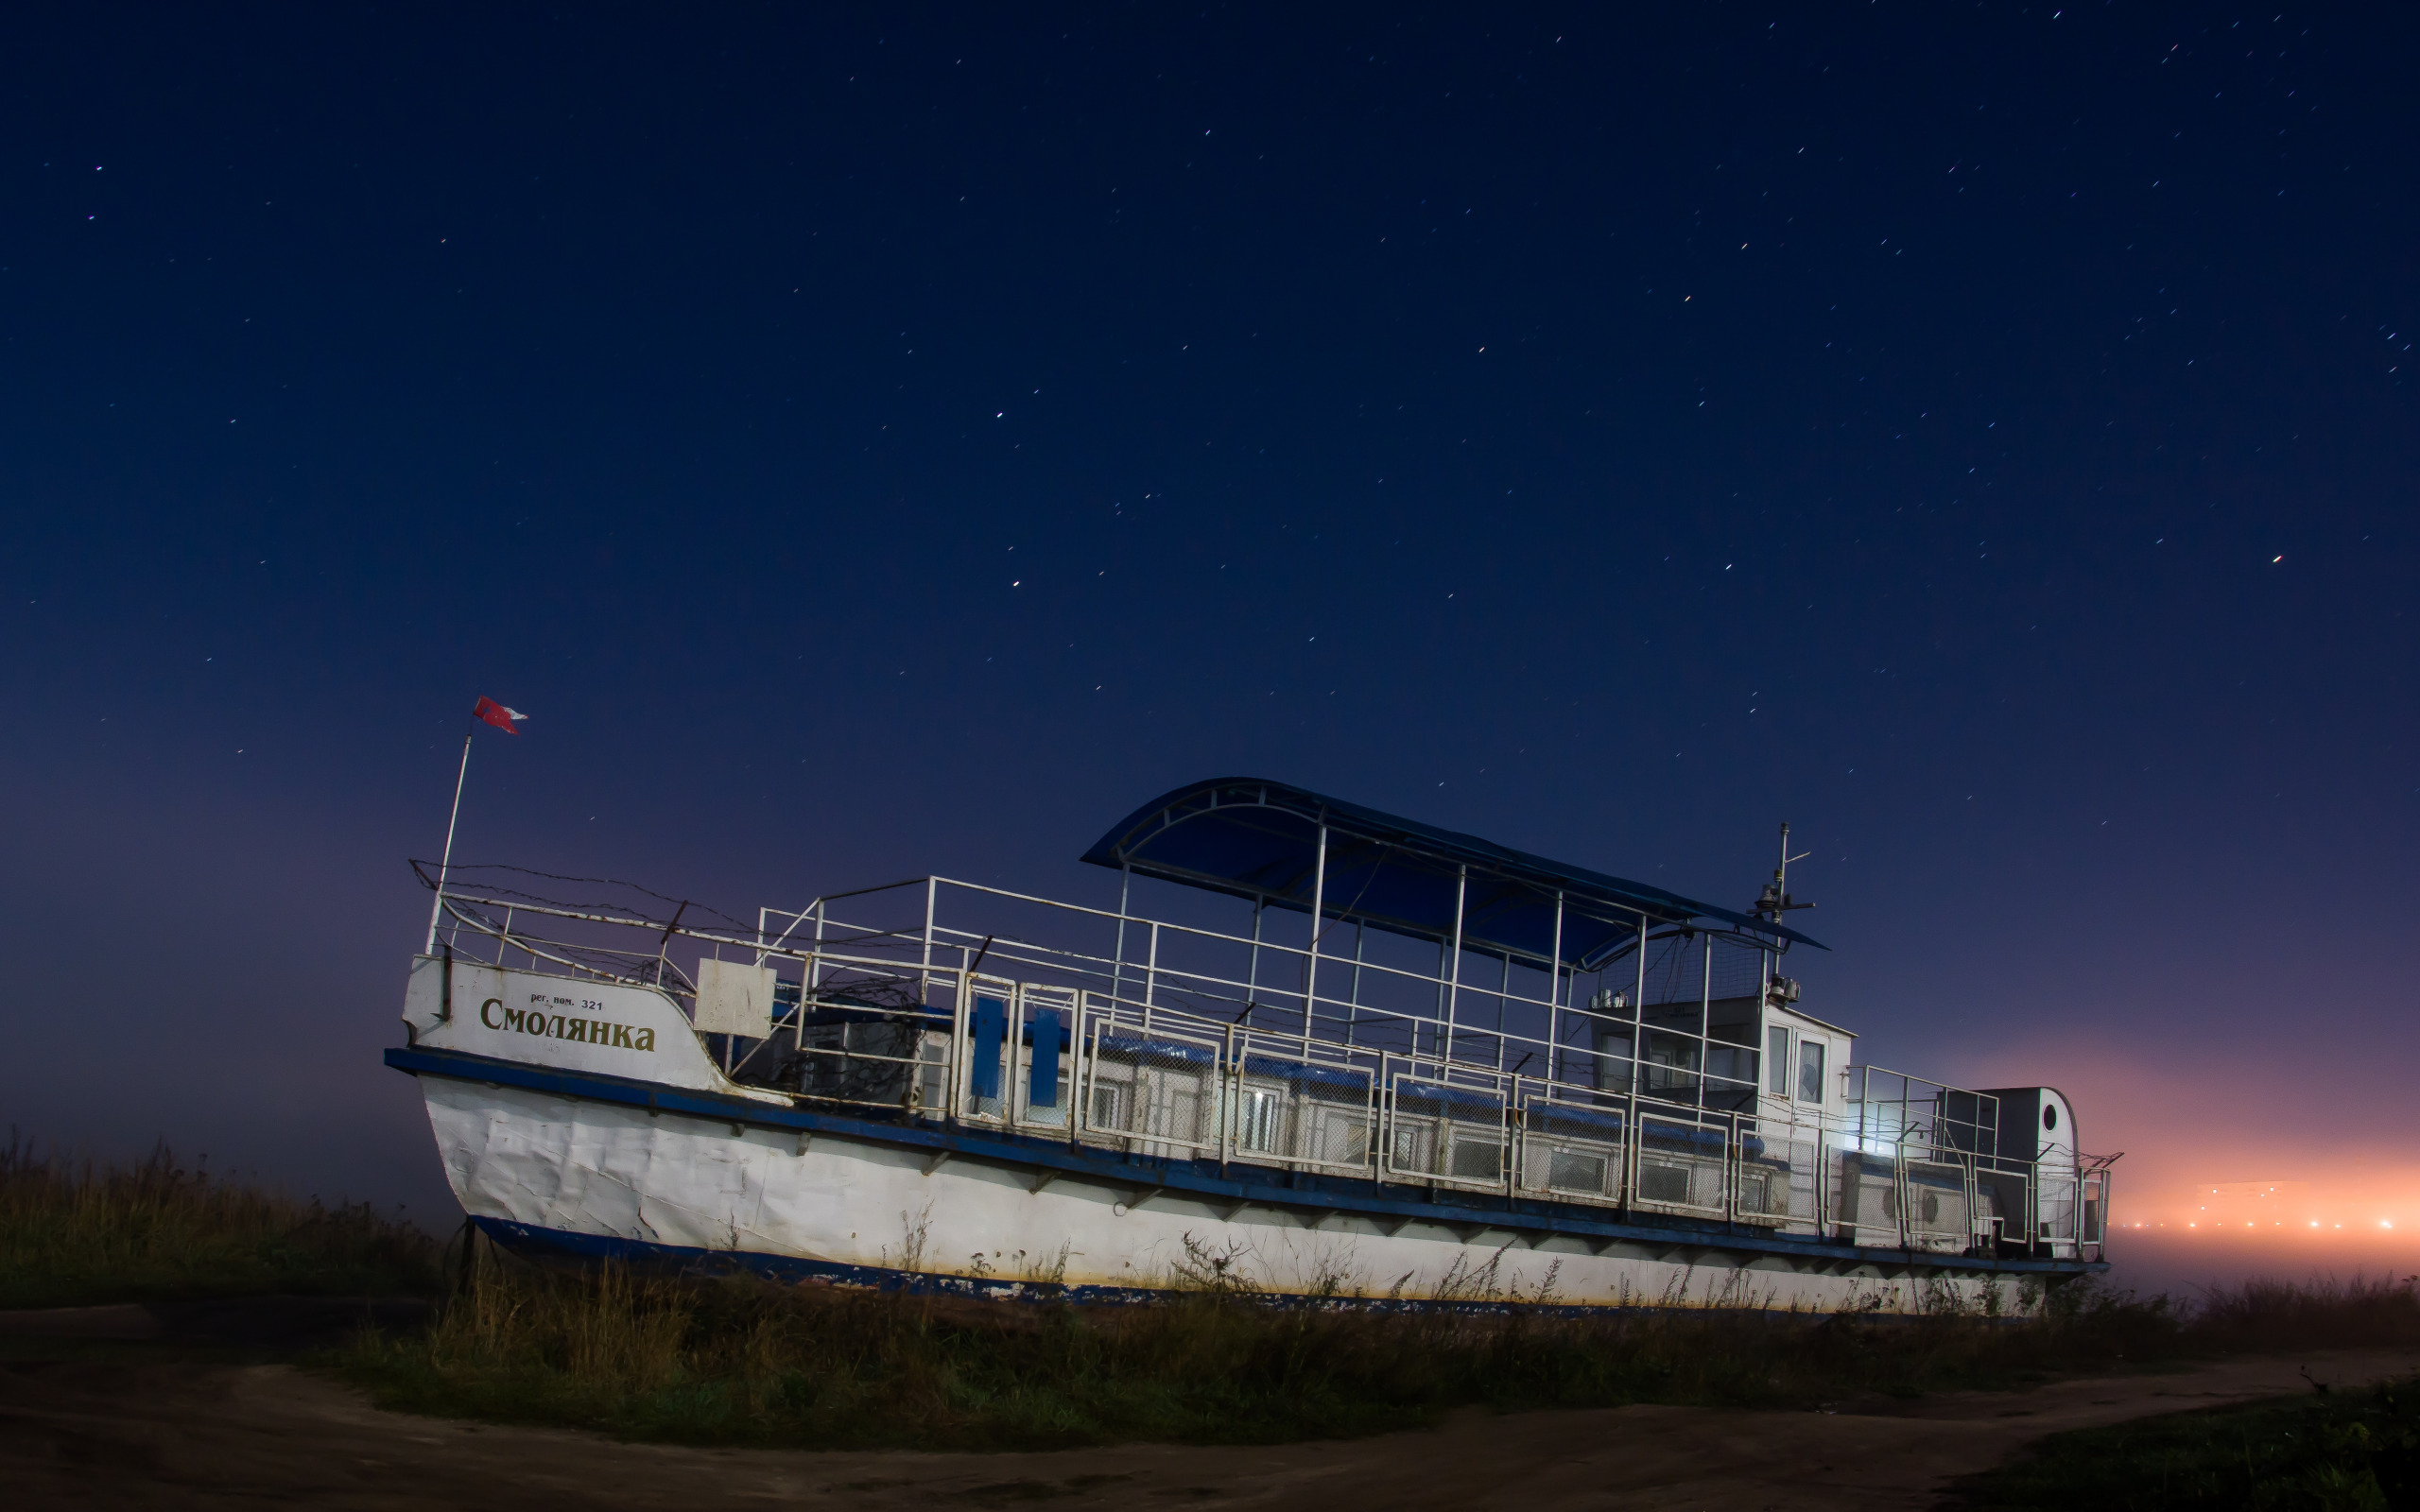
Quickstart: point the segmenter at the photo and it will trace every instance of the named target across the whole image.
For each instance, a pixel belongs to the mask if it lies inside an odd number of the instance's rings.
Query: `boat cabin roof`
[[[1223,778],[1188,784],[1155,799],[1116,824],[1080,858],[1087,862],[1308,914],[1316,902],[1322,915],[1428,941],[1451,942],[1459,917],[1463,949],[1512,957],[1532,966],[1593,971],[1636,944],[1642,928],[1675,927],[1736,933],[1782,949],[1794,942],[1824,949],[1817,940],[1765,919],[1691,900],[1651,885],[1628,881],[1265,779]]]
[[[1768,1010],[1770,1016],[1787,1016],[1829,1032],[1854,1039],[1860,1037],[1858,1032],[1818,1017],[1806,1011],[1794,1003],[1786,1006],[1776,1007]]]

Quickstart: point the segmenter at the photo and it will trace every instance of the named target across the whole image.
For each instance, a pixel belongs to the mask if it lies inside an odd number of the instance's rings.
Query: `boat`
[[[1228,778],[1178,787],[1118,821],[1081,858],[1115,873],[1115,902],[1074,903],[931,875],[735,917],[630,886],[499,867],[414,867],[436,894],[427,944],[412,959],[394,1068],[418,1078],[445,1175],[471,1225],[507,1248],[555,1261],[748,1270],[784,1280],[1082,1303],[1140,1300],[1207,1286],[1295,1301],[1411,1307],[1723,1306],[1815,1311],[2030,1310],[2063,1282],[2103,1269],[2112,1160],[2083,1155],[2072,1101],[2051,1086],[1968,1090],[1860,1062],[1855,1036],[1784,970],[1824,947],[1793,926],[1788,848],[1754,904],[1729,909],[1268,780]]]

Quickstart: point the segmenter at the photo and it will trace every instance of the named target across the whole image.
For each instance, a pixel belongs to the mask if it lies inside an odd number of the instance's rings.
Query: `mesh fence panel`
[[[1634,1199],[1638,1205],[1720,1216],[1727,1208],[1725,1185],[1725,1133],[1723,1129],[1643,1115],[1640,1120],[1639,1145]]]
[[[1852,1150],[1841,1151],[1836,1221],[1850,1231],[1853,1242],[1896,1245],[1899,1233],[1898,1193],[1895,1171],[1892,1159]]]
[[[1910,1241],[1925,1247],[1953,1246],[1962,1250],[1972,1243],[1973,1218],[1963,1166],[1953,1162],[1910,1158],[1902,1162],[1906,1187],[1904,1225]]]
[[[1260,1163],[1320,1167],[1366,1174],[1371,1155],[1371,1132],[1374,1123],[1374,1077],[1370,1068],[1335,1061],[1312,1060],[1254,1048],[1248,1036],[1237,1053],[1241,1073],[1236,1083],[1230,1154],[1235,1159]]]
[[[1794,1134],[1788,1143],[1790,1171],[1786,1226],[1808,1233],[1820,1231],[1823,1224],[1824,1192],[1821,1140],[1813,1131]]]
[[[1539,1096],[1528,1100],[1523,1106],[1520,1179],[1523,1190],[1546,1197],[1617,1203],[1623,1189],[1624,1122],[1618,1112],[1557,1104]]]
[[[1311,1164],[1366,1172],[1373,1155],[1372,1137],[1375,1123],[1373,1077],[1362,1072],[1358,1088],[1322,1082],[1312,1085],[1306,1091],[1300,1159]]]
[[[2077,1180],[2072,1175],[2045,1170],[2041,1175],[2036,1238],[2049,1243],[2057,1254],[2070,1253],[2078,1238],[2079,1196]]]
[[[1114,1023],[1097,1024],[1085,1060],[1081,1111],[1083,1131],[1091,1136],[1191,1151],[1215,1149],[1220,1139],[1219,1109],[1219,1042]]]
[[[1814,1147],[1811,1143],[1766,1137],[1742,1141],[1736,1178],[1736,1207],[1737,1216],[1744,1221],[1775,1227],[1812,1220],[1813,1185],[1809,1177]],[[1799,1202],[1803,1183],[1806,1209],[1802,1212]]]
[[[1505,1099],[1496,1091],[1399,1075],[1391,1082],[1385,1167],[1389,1175],[1444,1184],[1500,1190],[1506,1178],[1507,1126]]]

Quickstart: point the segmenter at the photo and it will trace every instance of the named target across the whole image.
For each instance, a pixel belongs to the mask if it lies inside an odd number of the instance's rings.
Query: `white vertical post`
[[[433,954],[436,948],[437,933],[443,903],[444,886],[450,866],[450,853],[455,837],[460,801],[467,772],[467,762],[475,731],[466,733],[458,776],[458,782],[449,816],[448,830],[441,855],[440,875],[433,902],[426,945],[424,954]]]
[[[1509,1008],[1509,992],[1511,963],[1511,954],[1508,949],[1502,955],[1495,1033],[1497,1042],[1495,1063],[1499,1074],[1505,1069],[1506,1052],[1506,1032]]]
[[[1256,1005],[1257,979],[1257,969],[1266,902],[1266,897],[1255,897],[1253,908],[1252,943],[1249,955],[1247,989],[1245,1008],[1239,1019],[1249,1026],[1252,1014]]]
[[[1441,1043],[1440,1034],[1445,1019],[1448,972],[1448,958],[1452,946],[1451,940],[1441,936],[1439,960],[1435,979],[1437,988],[1431,1015],[1432,1052],[1442,1054],[1438,1047]],[[1416,1019],[1412,1024],[1411,1052],[1416,1057],[1418,1052],[1418,1026]]]
[[[1357,920],[1356,945],[1353,974],[1348,995],[1348,1017],[1345,1042],[1349,1048],[1354,1042],[1357,1022],[1358,989],[1360,984],[1366,929],[1362,921]]]
[[[1112,997],[1114,1002],[1122,996],[1122,972],[1132,876],[1131,864],[1122,864],[1118,916],[1115,937]]]
[[[1558,1081],[1560,1069],[1559,1013],[1561,1000],[1564,990],[1562,954],[1564,907],[1564,894],[1558,888],[1552,945],[1548,969],[1549,1014],[1547,1079],[1550,1088]]]
[[[1305,968],[1302,1034],[1306,1055],[1309,1047],[1316,1001],[1317,972],[1321,937],[1323,927],[1324,868],[1327,852],[1328,829],[1322,818],[1319,828],[1316,847],[1311,934]]]
[[[1447,989],[1447,1007],[1443,1058],[1449,1062],[1453,1057],[1455,1034],[1458,1022],[1459,981],[1464,934],[1464,919],[1467,886],[1467,864],[1461,864],[1459,868],[1450,970]]]
[[[1639,940],[1636,955],[1636,982],[1632,1003],[1634,1019],[1633,1054],[1631,1057],[1630,1090],[1634,1100],[1639,1089],[1641,1074],[1640,1067],[1646,1054],[1643,1015],[1649,929],[1648,916],[1642,910],[1639,920]]]
[[[1713,936],[1709,933],[1704,936],[1702,971],[1702,1005],[1696,1077],[1697,1104],[1702,1111],[1706,1106],[1706,1080],[1711,1066],[1710,1020],[1712,950]]]
[[[929,994],[929,981],[936,914],[938,878],[928,874],[926,891],[927,895],[924,927],[920,978],[919,1006]]]
[[[1155,920],[1150,922],[1148,936],[1148,952],[1145,1005],[1148,1012],[1155,1004],[1156,971],[1159,951],[1160,924]]]
[[[821,947],[825,937],[826,904],[820,897],[813,905],[816,911],[815,953],[804,981],[794,1040],[794,1049],[802,1048],[804,1015],[807,1010],[807,1001],[819,991],[821,967]],[[960,993],[958,1018],[963,1018],[965,993]],[[953,1054],[955,1057],[957,1033],[953,1030]]]

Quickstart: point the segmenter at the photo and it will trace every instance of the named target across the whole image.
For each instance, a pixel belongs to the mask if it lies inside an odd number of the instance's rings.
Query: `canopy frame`
[[[1439,944],[1457,955],[1468,949],[1555,973],[1596,971],[1636,945],[1643,932],[1663,926],[1730,935],[1779,954],[1794,944],[1825,946],[1776,921],[1699,902],[1651,885],[1621,879],[1265,779],[1225,778],[1188,784],[1154,799],[1112,828],[1080,858],[1089,863],[1312,916],[1315,940],[1334,919]],[[1357,890],[1337,885],[1358,877]]]

